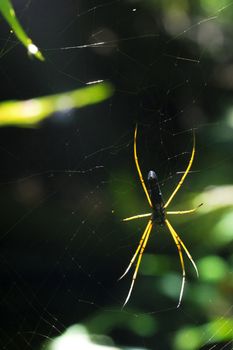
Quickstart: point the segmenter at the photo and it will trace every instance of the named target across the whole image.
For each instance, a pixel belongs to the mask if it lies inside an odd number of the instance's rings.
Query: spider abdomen
[[[160,224],[164,224],[165,222],[165,216],[164,203],[161,191],[159,184],[157,175],[156,175],[155,171],[151,170],[150,170],[148,174],[147,181],[148,179],[148,190],[150,197],[152,205],[153,213],[153,221],[154,221]]]

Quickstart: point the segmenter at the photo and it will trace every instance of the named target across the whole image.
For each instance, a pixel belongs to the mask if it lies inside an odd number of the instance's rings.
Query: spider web
[[[117,348],[168,349],[232,349],[232,252],[232,236],[228,228],[233,218],[228,206],[232,205],[231,170],[230,163],[232,159],[231,54],[232,34],[229,30],[233,12],[232,2],[206,2],[178,5],[160,2],[118,1],[95,2],[53,1],[48,2],[23,1],[14,5],[22,23],[47,57],[44,64],[28,60],[7,27],[3,27],[1,57],[2,99],[24,99],[63,91],[101,80],[110,80],[117,89],[112,99],[100,105],[88,109],[57,114],[36,129],[1,129],[1,256],[1,317],[0,340],[1,349],[87,349],[87,340]],[[186,258],[187,278],[182,306],[177,309],[181,276],[178,254],[169,234],[162,226],[153,230],[132,295],[126,307],[122,308],[131,280],[131,274],[117,282],[134,252],[145,226],[145,221],[122,223],[123,217],[148,212],[148,206],[137,175],[133,158],[133,130],[138,122],[138,156],[144,178],[152,167],[158,174],[163,194],[166,200],[188,164],[192,147],[192,129],[196,128],[197,150],[192,170],[170,207],[175,210],[186,209],[204,202],[203,210],[193,216],[174,218],[172,222],[191,252],[200,269],[200,279],[196,281],[192,268]],[[73,326],[78,324],[85,327],[93,338],[89,339],[84,329]],[[70,343],[61,342],[68,338]]]

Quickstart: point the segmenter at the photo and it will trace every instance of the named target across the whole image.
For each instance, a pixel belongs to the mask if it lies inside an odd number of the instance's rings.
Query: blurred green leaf
[[[56,112],[63,112],[75,108],[79,108],[101,102],[112,95],[113,91],[112,85],[106,82],[94,85],[64,93],[41,97],[23,101],[7,101],[0,103],[0,126],[5,126],[7,125],[23,127],[31,127],[36,125],[36,124],[52,114]]]
[[[159,286],[163,293],[174,300],[178,300],[177,301],[178,304],[179,292],[180,294],[181,279],[179,275],[177,274],[172,273],[168,273],[162,277],[161,282]]]
[[[202,280],[211,281],[218,281],[222,279],[227,275],[228,269],[228,268],[224,260],[217,256],[207,256],[199,261],[198,264],[199,273]]]
[[[186,327],[176,333],[175,339],[174,346],[175,344],[175,349],[180,350],[191,350],[198,349],[198,347],[200,343],[200,332],[198,328],[190,327]]]
[[[219,11],[219,1],[217,0],[201,0],[201,6],[206,12],[206,13],[210,15],[216,12],[217,14]],[[221,3],[222,8],[223,8],[229,5],[229,1],[227,0],[222,0]]]
[[[161,255],[151,254],[145,253],[147,254],[144,254],[142,262],[140,268],[140,274],[142,274],[148,276],[156,276],[154,275],[160,276],[169,271],[169,267],[170,269],[172,267],[171,258],[167,256]]]
[[[154,318],[150,315],[145,314],[138,317],[134,317],[129,320],[129,328],[136,334],[143,337],[148,336],[152,336],[157,330],[156,319]]]
[[[42,54],[39,50],[38,48],[27,35],[22,27],[19,22],[15,14],[15,12],[10,0],[1,0],[0,3],[0,10],[3,16],[10,26],[14,32],[15,34],[21,42],[27,49],[29,54],[34,56],[43,62],[44,58]]]
[[[218,210],[222,208],[231,207],[232,209],[233,201],[233,185],[224,185],[220,186],[211,186],[201,193],[195,198],[194,205],[198,205],[203,202],[203,206],[197,211],[201,214],[212,212],[214,210]]]
[[[193,350],[201,348],[207,344],[216,344],[222,342],[227,342],[232,340],[233,319],[223,317],[219,319],[215,319],[208,323],[198,327],[185,327],[176,333],[174,341],[175,349],[180,350]],[[216,346],[214,345],[213,348]]]
[[[218,289],[217,289],[213,283],[212,284],[208,283],[202,283],[202,284],[198,281],[197,280],[197,284],[192,286],[189,291],[189,295],[188,296],[192,304],[194,302],[201,310],[205,310],[209,312],[210,308],[212,308],[212,302],[213,302],[217,305],[221,304],[222,300],[222,296]],[[208,304],[207,302],[208,299]]]
[[[230,212],[225,213],[215,226],[212,233],[216,242],[218,242],[222,244],[226,244],[230,243],[233,239],[233,229],[232,231],[233,223],[233,213],[232,211]]]
[[[102,334],[106,334],[110,332],[116,328],[122,328],[129,329],[136,335],[145,337],[149,337],[156,333],[158,328],[157,325],[157,319],[151,315],[147,314],[141,315],[139,319],[136,314],[132,318],[132,314],[127,312],[118,312],[118,311],[111,314],[105,314],[101,312],[98,313],[89,319],[85,324],[86,327],[90,333]]]
[[[233,334],[233,318],[229,318],[223,317],[222,318],[216,319],[211,322],[204,327],[205,331],[208,335],[208,339],[212,340],[210,342],[212,343],[216,341],[218,342],[232,340]]]

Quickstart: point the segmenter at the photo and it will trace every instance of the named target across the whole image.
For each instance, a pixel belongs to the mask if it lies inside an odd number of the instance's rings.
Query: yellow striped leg
[[[136,257],[136,253],[138,253],[138,251],[140,248],[140,251],[138,259],[133,276],[129,291],[125,301],[123,305],[123,308],[127,303],[128,301],[132,292],[133,287],[137,276],[138,271],[142,257],[143,253],[150,235],[153,225],[152,220],[149,220],[148,224],[145,231],[144,232],[144,241],[140,242],[139,246],[141,247],[136,251],[136,252],[133,258],[135,259]],[[127,272],[132,264],[130,262],[130,265],[126,272]],[[122,277],[126,274],[124,272],[124,274]]]
[[[170,222],[169,223],[167,219],[168,224],[170,225],[170,232],[172,231],[174,235],[177,239],[181,245],[185,252],[192,264],[196,272],[197,276],[198,278],[199,276],[199,275],[197,267],[190,253],[180,237],[179,236],[175,230],[171,225]]]
[[[183,257],[183,256],[180,243],[177,237],[174,233],[174,230],[171,225],[167,219],[165,219],[165,222],[170,232],[177,247],[180,259],[180,261],[182,269],[182,282],[180,291],[179,300],[177,306],[178,309],[180,305],[182,300],[184,288],[185,282],[185,275],[186,277],[185,268]]]
[[[134,158],[135,162],[139,177],[141,183],[147,198],[148,202],[150,206],[151,208],[152,206],[152,205],[150,197],[145,184],[140,168],[138,161],[137,150],[137,146],[136,142],[137,136],[137,126],[136,124],[134,135]]]
[[[124,273],[123,273],[119,279],[119,280],[123,278],[127,273],[130,269],[136,258],[140,250],[146,236],[150,225],[150,221],[149,221],[144,231],[138,246],[131,260],[130,261],[130,262]]]
[[[164,207],[165,208],[167,208],[170,203],[180,188],[184,181],[187,175],[188,174],[193,162],[195,153],[195,134],[193,130],[193,146],[190,160],[189,161],[188,165],[181,179],[173,192],[166,203]]]
[[[179,211],[167,211],[166,214],[171,215],[180,215],[192,213],[196,211],[200,207],[204,204],[202,203],[195,208],[189,210]]]
[[[122,220],[124,221],[128,221],[137,219],[151,216],[153,214],[151,213],[147,213],[145,214],[141,214],[130,217],[128,217]]]
[[[182,252],[181,249],[181,245],[195,269],[198,278],[198,276],[199,276],[197,267],[191,255],[183,242],[170,223],[166,218],[165,221],[165,222],[174,240],[177,247],[179,253],[182,270],[182,284],[180,293],[179,300],[177,307],[179,307],[180,306],[183,294],[184,287],[185,281],[185,270]]]

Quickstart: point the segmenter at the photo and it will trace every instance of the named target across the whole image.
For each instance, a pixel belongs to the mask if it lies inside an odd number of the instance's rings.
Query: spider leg
[[[136,142],[137,138],[137,126],[136,124],[134,135],[134,158],[137,170],[139,177],[141,183],[147,198],[149,204],[152,209],[152,203],[148,192],[142,175],[139,164],[138,160],[137,151],[137,146]]]
[[[199,277],[199,274],[198,269],[190,253],[181,239],[178,235],[177,233],[177,238],[183,248],[185,252],[192,264],[196,272],[197,277]]]
[[[179,300],[177,306],[178,309],[180,305],[182,300],[184,288],[185,283],[185,279],[186,275],[184,261],[182,252],[180,242],[177,237],[173,228],[167,219],[165,219],[165,222],[172,236],[178,250],[182,271],[182,282],[180,291]]]
[[[168,207],[168,206],[178,191],[182,185],[185,179],[188,174],[193,162],[195,153],[195,143],[196,145],[195,138],[195,134],[193,130],[193,146],[191,156],[187,167],[181,179],[176,187],[169,198],[164,206],[164,208]]]
[[[145,214],[141,214],[125,218],[125,219],[122,220],[124,221],[128,221],[141,218],[148,217],[152,215],[151,213],[147,213]]]
[[[144,250],[146,246],[148,240],[153,226],[152,220],[149,220],[148,224],[144,233],[145,235],[145,237],[143,242],[141,245],[139,256],[137,262],[133,276],[129,291],[125,301],[123,305],[123,307],[126,305],[129,299],[135,282],[140,264]]]
[[[136,258],[141,248],[146,236],[147,235],[150,224],[150,220],[149,220],[145,229],[139,243],[137,248],[131,260],[130,261],[130,262],[124,273],[120,276],[119,280],[123,278],[127,273],[130,269]]]
[[[202,203],[195,208],[189,210],[179,211],[167,211],[166,214],[171,215],[180,215],[192,213],[196,211],[200,207],[204,204]]]
[[[167,222],[168,227],[170,231],[171,232],[172,232],[177,239],[181,245],[185,252],[192,264],[196,272],[198,278],[199,276],[199,275],[197,267],[190,253],[185,245],[182,240],[177,233],[168,220],[166,220]]]

